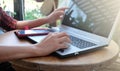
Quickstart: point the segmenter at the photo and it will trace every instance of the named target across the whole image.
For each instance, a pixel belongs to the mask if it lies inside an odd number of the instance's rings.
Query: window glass
[[[4,11],[6,11],[7,14],[11,16],[13,16],[14,12],[13,0],[0,0],[0,7],[2,7]]]
[[[43,3],[44,2],[38,2],[35,0],[24,0],[25,2],[25,18],[23,19],[27,20],[31,20],[43,17],[44,16],[40,13],[40,9]]]

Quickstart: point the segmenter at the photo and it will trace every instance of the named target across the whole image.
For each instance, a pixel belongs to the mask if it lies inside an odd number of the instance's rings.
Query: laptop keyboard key
[[[72,44],[71,42],[72,45],[82,49],[85,48],[90,47],[95,45],[97,45],[91,42],[86,41],[78,38],[70,35],[70,39],[72,40]]]

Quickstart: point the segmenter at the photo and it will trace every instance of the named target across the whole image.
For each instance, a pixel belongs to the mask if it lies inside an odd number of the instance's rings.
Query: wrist
[[[35,53],[37,52],[36,46],[34,44],[26,47],[27,48],[26,53],[27,55],[28,53],[28,57],[34,57],[39,56]]]
[[[32,52],[33,56],[44,56],[44,55],[41,44],[33,44],[32,50],[34,50]]]
[[[46,23],[50,23],[50,17],[48,16],[45,18],[46,22]]]
[[[45,56],[49,54],[50,54],[49,50],[45,48],[45,46],[39,43],[35,44],[34,45],[34,55],[39,56]]]
[[[52,18],[49,16],[46,17],[46,22],[48,23],[52,23],[53,19],[52,21]]]

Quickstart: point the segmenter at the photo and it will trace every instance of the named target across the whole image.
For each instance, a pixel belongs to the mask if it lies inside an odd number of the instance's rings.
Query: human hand
[[[59,8],[55,10],[49,15],[47,17],[48,23],[52,23],[59,19],[61,19],[64,14],[64,11],[69,8],[65,7],[61,7],[63,8]]]
[[[62,32],[60,33],[52,33],[48,34],[48,35],[42,42],[38,43],[35,45],[37,50],[36,52],[38,56],[39,55],[40,57],[40,55],[43,56],[47,55],[57,50],[66,48],[69,46],[65,43],[70,43],[71,41],[69,37],[66,33]]]

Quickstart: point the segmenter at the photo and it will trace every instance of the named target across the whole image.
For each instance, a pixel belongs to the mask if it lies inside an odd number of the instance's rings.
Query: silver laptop
[[[63,31],[67,33],[72,41],[69,48],[65,49],[62,51],[56,51],[56,53],[60,56],[64,57],[73,55],[77,55],[81,53],[85,53],[89,51],[98,49],[108,45],[112,37],[113,33],[118,21],[119,16],[120,0],[70,0],[69,8],[70,9],[66,10],[64,17],[62,21],[62,25],[60,25],[57,30],[58,31]],[[30,36],[28,37],[36,42],[38,42],[44,39],[47,36],[36,36],[32,37]]]

